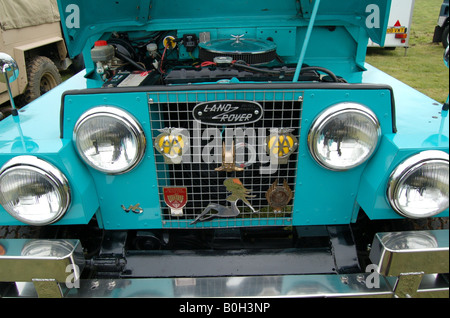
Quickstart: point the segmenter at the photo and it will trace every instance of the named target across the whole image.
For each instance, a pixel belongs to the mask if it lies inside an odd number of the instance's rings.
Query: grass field
[[[437,21],[442,0],[415,0],[415,5],[411,30],[410,47],[407,51],[406,57],[404,48],[397,48],[395,51],[378,48],[372,48],[368,49],[367,62],[420,91],[430,97],[443,104],[447,98],[449,91],[449,69],[444,66],[443,59],[444,50],[441,43],[432,43],[434,31]]]

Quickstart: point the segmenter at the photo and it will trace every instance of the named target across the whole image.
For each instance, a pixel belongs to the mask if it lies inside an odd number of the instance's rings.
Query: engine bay
[[[181,37],[176,37],[174,31],[160,31],[144,36],[131,36],[127,33],[113,33],[108,40],[97,41],[91,51],[91,57],[96,66],[94,71],[103,79],[105,88],[118,87],[130,87],[160,85],[182,85],[202,83],[273,82],[292,81],[296,72],[297,65],[292,63],[285,63],[277,53],[277,46],[272,38],[262,39],[246,38],[244,34],[240,35],[233,35],[228,39],[211,40],[207,32],[196,34],[185,34]],[[327,69],[317,66],[310,66],[304,64],[299,74],[298,81],[317,82],[346,82],[343,78],[337,76]]]

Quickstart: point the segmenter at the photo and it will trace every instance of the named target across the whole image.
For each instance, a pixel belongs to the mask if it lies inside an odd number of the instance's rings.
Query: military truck
[[[86,69],[0,123],[0,224],[4,235],[0,242],[0,295],[15,297],[336,297],[448,297],[449,128],[447,111],[437,102],[365,62],[368,38],[383,46],[388,25],[390,0],[323,0],[175,1],[157,0],[97,1],[98,10],[92,10],[92,1],[59,0],[67,47],[71,57],[83,53]],[[10,83],[18,76],[12,58],[2,55],[3,81]],[[245,303],[245,310],[260,312],[271,309],[263,303]],[[169,311],[189,310],[172,302]]]
[[[20,75],[17,81],[12,84],[11,88],[14,97],[22,96],[22,104],[28,103],[60,84],[61,80],[60,70],[65,70],[71,65],[61,28],[59,11],[55,0],[36,1],[24,0],[1,0],[0,5],[0,52],[7,53],[15,59],[20,70]],[[5,85],[0,83],[0,105],[9,100],[8,92]]]

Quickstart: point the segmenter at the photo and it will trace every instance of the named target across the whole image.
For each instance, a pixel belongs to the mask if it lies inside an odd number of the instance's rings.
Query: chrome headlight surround
[[[449,155],[443,151],[429,150],[417,154],[407,159],[398,165],[391,174],[387,186],[387,197],[391,206],[396,212],[402,216],[414,219],[425,218],[434,216],[442,212],[449,207]]]
[[[118,108],[110,106],[99,106],[86,112],[80,117],[75,126],[73,134],[73,138],[78,152],[82,159],[92,168],[101,172],[113,175],[117,175],[126,173],[134,169],[141,161],[144,156],[146,147],[146,138],[143,129],[137,120],[127,112]]]
[[[318,163],[325,168],[334,171],[345,171],[356,167],[367,161],[372,155],[377,147],[381,134],[381,128],[377,117],[371,110],[360,104],[356,103],[344,102],[332,106],[321,113],[314,121],[309,132],[308,139],[308,146],[311,154]]]
[[[51,164],[43,160],[33,156],[18,156],[7,162],[0,170],[0,203],[3,207],[11,216],[25,224],[40,226],[52,224],[60,220],[69,209],[72,199],[69,183],[65,175],[57,168]]]

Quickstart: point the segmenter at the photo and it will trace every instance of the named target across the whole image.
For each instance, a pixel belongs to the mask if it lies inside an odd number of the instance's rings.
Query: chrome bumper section
[[[281,298],[318,297],[449,297],[449,284],[448,280],[449,264],[449,230],[444,230],[386,233],[378,233],[375,237],[371,249],[370,258],[373,264],[369,265],[364,273],[341,275],[336,274],[318,275],[288,275],[250,276],[169,278],[80,279],[85,263],[80,242],[76,240],[0,240],[0,282],[15,282],[14,288],[0,284],[0,297],[149,297],[183,298],[188,297],[258,297]]]
[[[83,255],[82,247],[79,240],[38,240],[16,239],[0,239],[0,282],[28,282],[33,284],[37,292],[37,296],[46,298],[62,296],[61,286],[71,281],[78,281],[84,268],[85,262]]]
[[[399,277],[393,286],[393,292],[396,297],[418,297],[421,292],[420,287],[424,277],[438,273],[449,273],[449,230],[435,230],[433,231],[417,231],[403,232],[381,233],[376,234],[370,255],[372,262],[377,265],[377,270],[381,275],[389,277]],[[437,293],[446,293],[446,297],[449,297],[448,286],[447,280],[447,290],[441,290]]]

